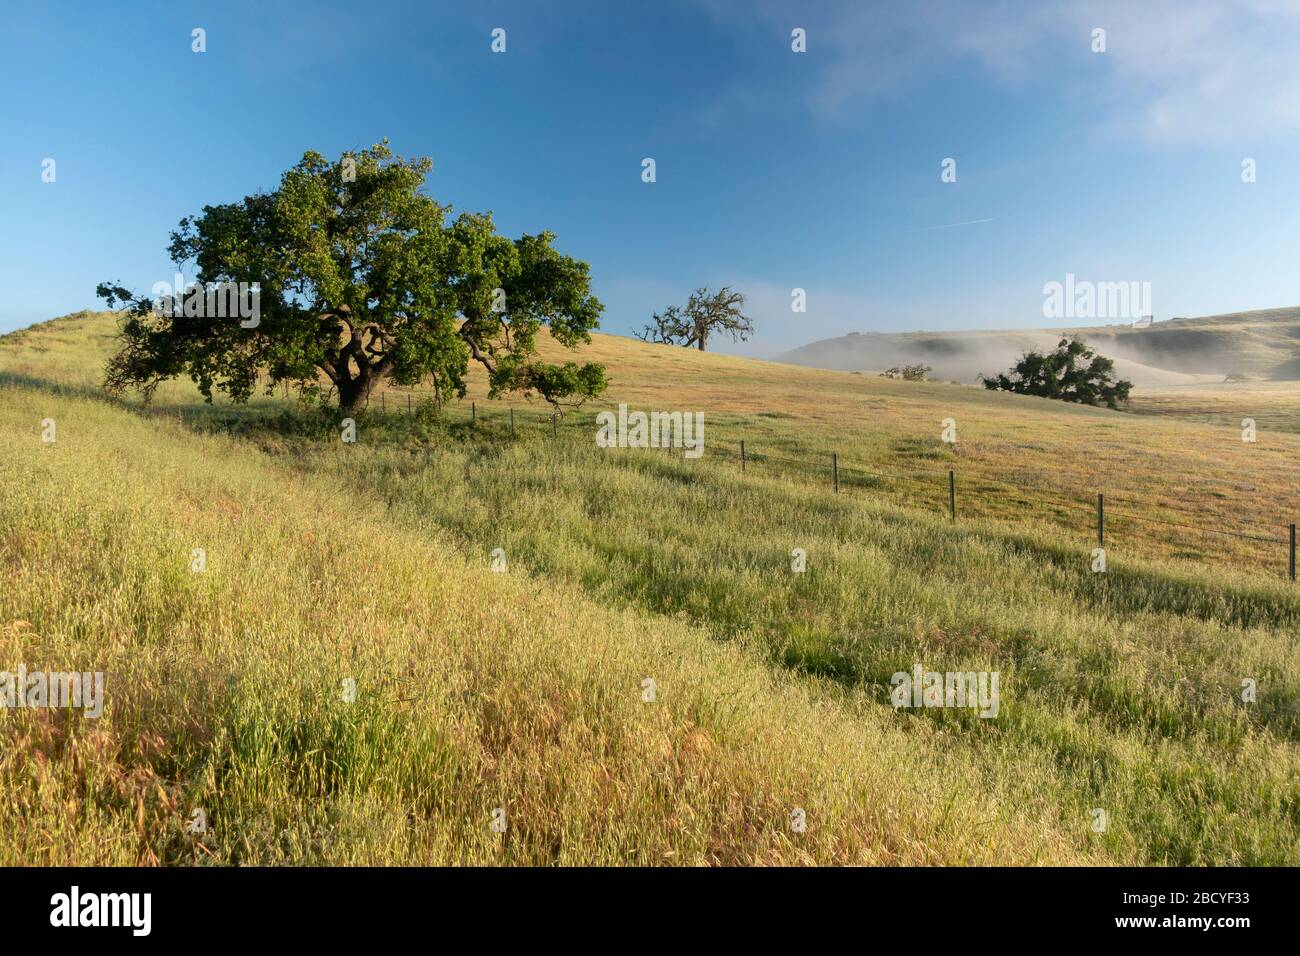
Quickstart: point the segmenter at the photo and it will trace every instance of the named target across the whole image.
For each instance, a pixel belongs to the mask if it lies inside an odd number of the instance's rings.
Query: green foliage
[[[587,264],[562,255],[553,248],[554,234],[547,232],[513,241],[497,235],[489,215],[463,214],[448,229],[456,309],[465,319],[459,330],[473,357],[485,366],[489,372],[490,398],[508,392],[539,395],[554,406],[575,406],[603,391],[607,383],[602,365],[590,363],[580,366],[571,362],[558,366],[536,360],[536,336],[544,322],[555,339],[570,349],[590,341],[590,329],[597,327],[602,306],[591,293]]]
[[[386,141],[333,162],[313,151],[283,175],[278,188],[184,218],[172,236],[168,251],[178,267],[193,262],[199,290],[228,282],[258,284],[260,320],[251,329],[231,318],[166,309],[112,281],[97,287],[110,306],[125,305],[121,348],[108,365],[105,385],[112,393],[135,386],[149,399],[160,381],[187,373],[210,402],[214,388],[245,402],[265,372],[269,390],[286,381],[311,396],[324,375],[344,410],[356,411],[382,379],[409,386],[426,380],[440,393],[465,395],[465,378],[471,358],[488,370],[493,396],[506,392],[536,393],[553,404],[579,404],[605,387],[604,371],[598,364],[551,366],[537,359],[537,333],[544,323],[566,348],[589,342],[603,307],[591,293],[588,265],[557,252],[549,231],[512,240],[497,233],[490,214],[464,213],[448,225],[449,209],[420,192],[432,161],[394,157]]]
[[[994,377],[981,377],[985,388],[1093,405],[1103,404],[1112,409],[1118,408],[1119,403],[1127,401],[1132,387],[1131,381],[1114,379],[1114,362],[1090,349],[1082,340],[1062,338],[1054,351],[1045,355],[1036,351],[1028,351],[1013,368],[1010,375],[1000,374]]]

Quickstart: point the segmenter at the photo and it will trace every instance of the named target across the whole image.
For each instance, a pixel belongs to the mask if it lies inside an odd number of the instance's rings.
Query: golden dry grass
[[[283,400],[204,410],[184,382],[165,387],[151,413],[104,403],[94,388],[113,327],[103,315],[54,322],[0,343],[0,558],[9,587],[0,599],[0,665],[106,670],[110,709],[100,720],[25,710],[2,717],[4,862],[741,863],[1295,863],[1300,825],[1297,752],[1300,600],[1278,578],[1179,558],[1160,538],[1121,537],[1108,576],[1088,572],[1090,534],[1036,511],[946,522],[940,504],[882,488],[847,487],[844,495],[757,459],[746,474],[713,452],[739,439],[798,458],[838,450],[845,463],[958,470],[966,483],[1031,478],[1064,491],[1097,475],[1213,516],[1226,460],[1234,482],[1276,483],[1293,435],[1261,435],[1260,447],[1218,453],[1219,434],[1196,423],[1078,409],[951,386],[900,383],[673,350],[599,336],[590,350],[612,370],[611,402],[707,412],[709,452],[697,463],[653,452],[597,452],[588,419],[569,417],[557,442],[532,418],[510,444],[497,417],[473,429],[393,415],[362,416],[358,445],[346,448],[309,422],[286,432]],[[896,711],[887,705],[888,674],[913,666],[1001,671],[1004,701],[997,720],[949,711]],[[199,840],[182,826],[193,807],[206,807],[214,826]],[[940,418],[956,417],[962,442],[954,453],[936,440]],[[791,548],[808,550],[810,573],[789,573]],[[509,555],[508,574],[486,570],[494,547]],[[59,442],[40,443],[40,419],[56,419]],[[208,551],[207,573],[188,570],[194,547]],[[1255,705],[1239,699],[1244,677],[1261,688]],[[807,810],[807,833],[790,829],[792,809]],[[355,703],[340,699],[343,678],[359,681]],[[494,807],[506,810],[505,835],[488,827]],[[1108,811],[1107,832],[1091,831],[1093,808]],[[642,701],[644,678],[656,681],[656,702]]]

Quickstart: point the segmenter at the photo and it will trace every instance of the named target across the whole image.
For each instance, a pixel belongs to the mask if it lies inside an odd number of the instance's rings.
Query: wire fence
[[[923,469],[909,473],[871,468],[841,460],[838,452],[795,458],[771,453],[741,439],[730,444],[711,441],[707,447],[707,457],[731,460],[744,476],[756,468],[769,475],[773,464],[838,493],[853,487],[877,491],[882,482],[899,482],[937,494],[951,521],[956,521],[964,505],[1036,505],[1059,515],[1069,514],[1071,525],[1081,512],[1089,516],[1089,535],[1094,533],[1098,547],[1105,547],[1109,522],[1116,519],[1267,545],[1280,557],[1263,560],[1276,568],[1286,554],[1286,576],[1296,581],[1296,524],[1274,525],[1274,533],[1207,526],[1192,519],[1180,520],[1114,508],[1101,491],[1094,498],[1062,497],[1060,489],[1036,488],[977,474],[970,484],[961,482],[956,469]],[[556,439],[592,440],[598,428],[590,411],[555,416],[546,408],[469,401],[443,403],[436,412],[443,421],[459,420],[495,437],[514,440],[525,436],[547,436]],[[383,414],[415,414],[430,393],[381,391],[375,410]],[[681,446],[653,446],[646,450],[662,453],[682,452]]]

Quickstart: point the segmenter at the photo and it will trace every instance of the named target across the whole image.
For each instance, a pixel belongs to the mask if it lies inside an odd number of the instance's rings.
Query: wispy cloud
[[[794,25],[807,29],[811,76],[798,94],[807,110],[824,119],[840,118],[870,100],[901,96],[946,69],[963,66],[984,72],[991,80],[1011,86],[1072,83],[1072,93],[1091,98],[1098,106],[1098,125],[1113,135],[1170,143],[1228,142],[1245,138],[1289,134],[1300,129],[1300,6],[1296,0],[1034,0],[932,0],[884,6],[850,1],[813,6],[777,0],[702,0],[703,7],[721,28],[787,35]],[[1090,50],[1092,29],[1106,29],[1107,52],[1097,55]],[[1062,65],[1073,61],[1078,68],[1067,80]],[[1090,57],[1097,68],[1082,72]],[[1080,81],[1095,88],[1078,90]]]

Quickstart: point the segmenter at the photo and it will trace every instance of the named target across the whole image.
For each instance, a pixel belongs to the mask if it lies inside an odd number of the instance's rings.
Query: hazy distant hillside
[[[1217,381],[1232,373],[1259,379],[1300,379],[1300,307],[1193,318],[1176,318],[1141,328],[1125,325],[1056,329],[895,333],[856,333],[812,343],[782,354],[777,361],[828,369],[877,371],[903,364],[932,365],[934,377],[972,383],[980,373],[991,374],[1007,369],[1026,349],[1050,347],[1063,335],[1080,334],[1103,354],[1116,360],[1118,372],[1138,385],[1164,385],[1198,381]]]

